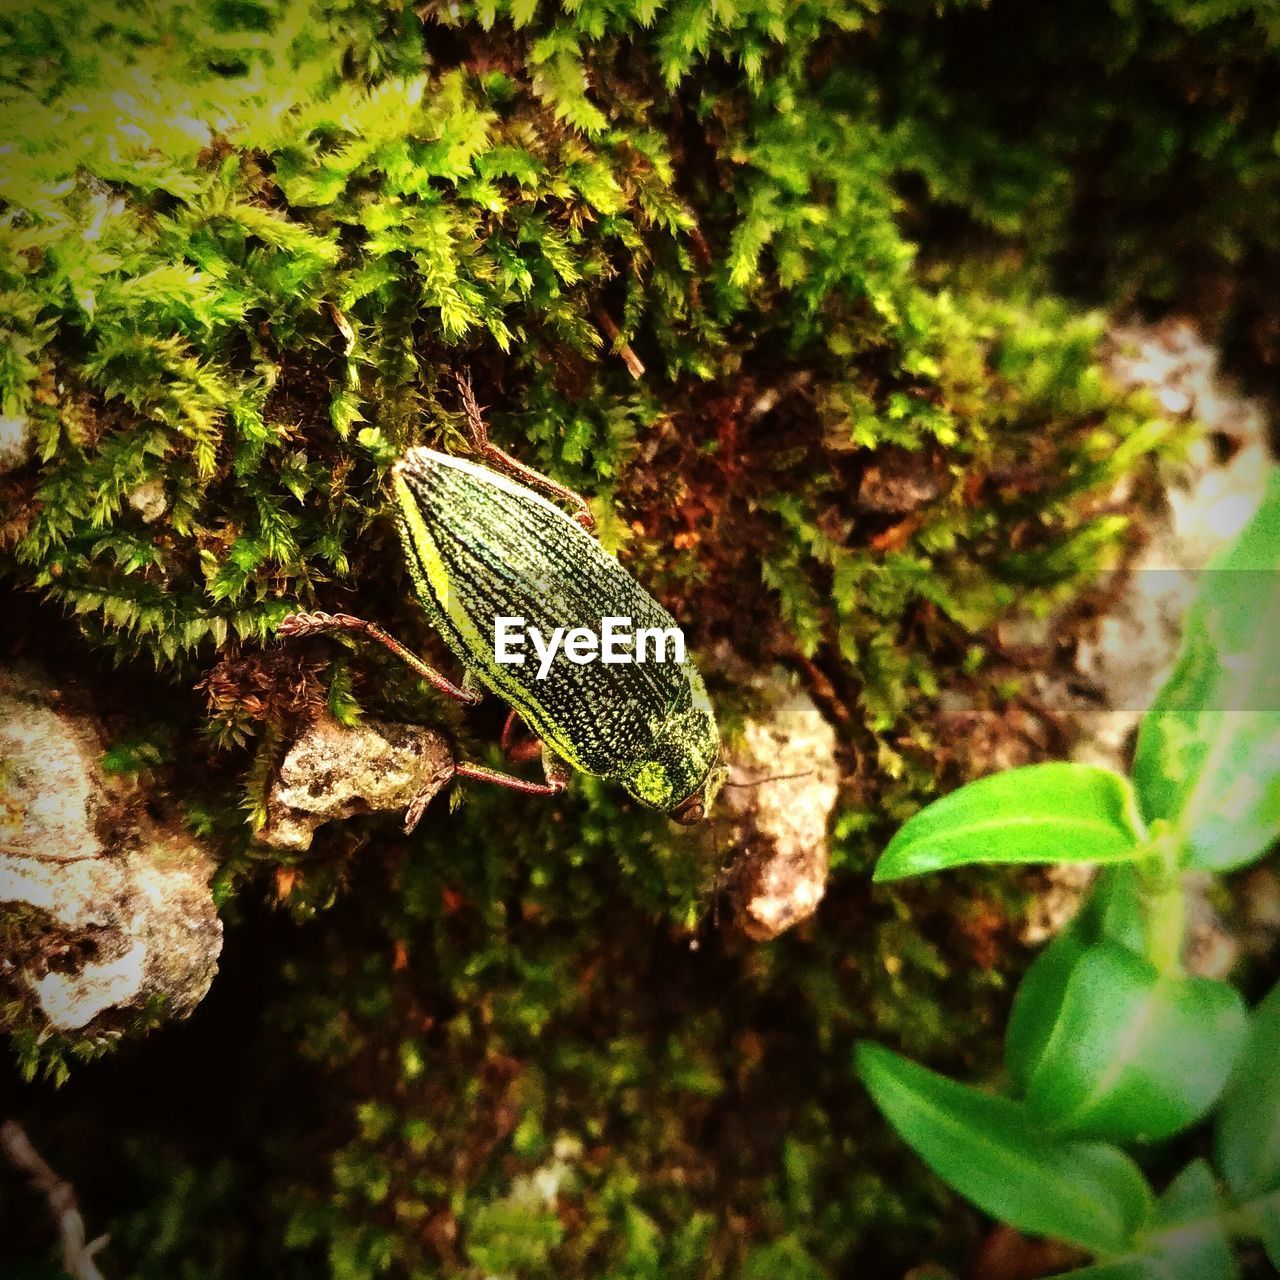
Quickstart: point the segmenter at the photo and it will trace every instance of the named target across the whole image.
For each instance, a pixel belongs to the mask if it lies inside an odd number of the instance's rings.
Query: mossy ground
[[[60,1093],[33,1083],[19,1105],[112,1243],[103,1268],[136,1276],[890,1277],[925,1258],[962,1259],[980,1228],[889,1134],[853,1078],[850,1049],[867,1032],[966,1078],[992,1070],[1020,949],[1011,942],[1019,889],[1002,874],[871,893],[868,867],[896,823],[973,763],[934,728],[937,692],[961,685],[994,709],[1028,695],[988,681],[994,622],[1015,606],[1074,592],[1127,535],[1109,491],[1170,437],[1152,406],[1112,388],[1097,360],[1104,318],[1055,292],[1063,279],[1091,302],[1178,297],[1189,273],[1236,281],[1275,239],[1274,32],[1261,5],[1096,4],[1071,31],[1086,55],[1067,67],[1043,6],[795,5],[384,5],[28,5],[1,16],[4,133],[18,141],[0,169],[3,414],[34,429],[38,459],[0,479],[5,656],[35,654],[94,693],[119,736],[117,766],[144,770],[223,851],[227,961],[196,1017],[75,1072]],[[701,654],[726,640],[751,663],[784,663],[840,728],[843,782],[829,900],[804,933],[761,948],[726,940],[715,915],[716,826],[685,836],[588,779],[552,804],[471,787],[455,813],[438,803],[412,840],[374,820],[326,832],[303,861],[255,852],[250,828],[282,741],[316,706],[447,724],[466,753],[484,756],[502,718],[495,706],[463,720],[374,654],[326,642],[280,647],[271,629],[298,604],[364,613],[429,648],[385,512],[385,472],[409,443],[461,446],[450,372],[470,366],[499,443],[593,497],[604,539],[679,618]],[[1035,28],[1008,77],[979,75],[964,51]],[[22,1254],[43,1248],[44,1224],[20,1198],[8,1237]],[[1263,351],[1242,287],[1221,314]],[[1195,100],[1185,87],[1228,54],[1232,70]],[[1176,170],[1183,154],[1211,209],[1189,199]],[[736,692],[708,674],[730,725]],[[1123,127],[1135,136],[1117,160],[1106,140]]]

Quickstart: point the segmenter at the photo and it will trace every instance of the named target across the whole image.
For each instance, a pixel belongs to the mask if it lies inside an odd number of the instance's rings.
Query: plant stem
[[[1153,834],[1151,858],[1142,864],[1143,898],[1146,920],[1146,941],[1148,958],[1162,974],[1177,975],[1181,973],[1181,957],[1185,923],[1185,904],[1179,860],[1179,844],[1171,831],[1156,830]]]
[[[1185,913],[1183,896],[1180,888],[1176,886],[1150,901],[1148,923],[1148,955],[1153,964],[1164,974],[1177,975],[1181,970],[1181,956]]]
[[[1267,1233],[1266,1220],[1280,1214],[1280,1189],[1257,1197],[1242,1204],[1224,1209],[1222,1216],[1223,1225],[1232,1239],[1264,1239]]]

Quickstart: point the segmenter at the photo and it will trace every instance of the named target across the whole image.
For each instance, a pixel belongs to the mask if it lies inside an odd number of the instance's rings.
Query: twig
[[[331,319],[342,337],[344,344],[344,355],[350,355],[355,345],[356,337],[350,322],[334,303],[330,301],[325,304]]]
[[[44,1195],[58,1228],[62,1245],[64,1270],[76,1280],[105,1280],[93,1259],[94,1254],[107,1243],[106,1235],[86,1244],[84,1223],[79,1209],[74,1188],[70,1183],[60,1178],[34,1148],[22,1127],[15,1121],[9,1120],[0,1125],[0,1147],[13,1165],[28,1176],[34,1189]]]
[[[599,326],[625,364],[632,377],[638,380],[645,375],[645,367],[630,345],[621,339],[620,331],[616,323],[602,308],[597,308],[594,313]]]

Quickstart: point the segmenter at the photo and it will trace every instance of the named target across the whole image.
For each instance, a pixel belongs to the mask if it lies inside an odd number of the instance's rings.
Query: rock
[[[1271,866],[1264,863],[1249,872],[1242,887],[1242,901],[1244,920],[1244,945],[1250,955],[1261,958],[1269,958],[1280,938],[1280,874]]]
[[[34,453],[35,445],[35,424],[25,415],[0,414],[0,474],[17,469],[30,460]]]
[[[937,498],[942,491],[946,476],[937,459],[927,454],[887,446],[876,450],[873,461],[867,466],[860,480],[856,500],[857,506],[864,511],[884,515],[902,515],[916,510]]]
[[[750,682],[762,696],[762,710],[745,723],[741,745],[732,762],[729,781],[739,783],[769,778],[758,786],[726,785],[719,804],[733,827],[733,845],[741,851],[725,876],[733,917],[740,930],[753,940],[769,940],[813,915],[825,891],[830,851],[828,825],[837,797],[836,734],[810,698],[790,685],[780,672],[764,677],[756,675]]]
[[[266,823],[256,837],[262,843],[279,850],[302,851],[310,847],[315,830],[324,823],[367,813],[410,809],[416,815],[453,776],[454,766],[450,744],[442,734],[427,727],[367,721],[348,729],[326,713],[312,722],[288,750],[268,794]]]
[[[102,741],[94,719],[62,709],[34,670],[0,675],[0,920],[8,947],[0,959],[0,980],[30,995],[35,1013],[48,1030],[87,1034],[119,1027],[122,1013],[151,1007],[160,997],[169,1016],[189,1015],[206,993],[216,971],[223,930],[208,886],[216,864],[209,850],[177,824],[154,819],[136,786],[101,770]]]
[[[102,751],[93,725],[58,714],[41,697],[33,683],[0,676],[0,759],[3,763],[3,788],[0,792],[0,836],[7,857],[22,855],[51,861],[70,862],[101,856],[111,814],[121,804],[117,781],[102,776],[96,762]]]
[[[1094,865],[1083,863],[1051,864],[1038,870],[1037,877],[1040,882],[1022,925],[1020,933],[1021,940],[1029,945],[1040,945],[1051,939],[1074,917],[1096,874]]]
[[[150,524],[164,515],[168,507],[168,498],[161,480],[153,478],[142,483],[129,492],[127,496],[128,503],[140,516],[144,523]]]
[[[1226,979],[1240,959],[1243,948],[1240,940],[1230,929],[1211,901],[1216,879],[1206,872],[1186,873],[1183,879],[1186,918],[1182,960],[1187,972],[1196,976],[1221,980]]]
[[[1239,396],[1219,378],[1216,354],[1186,322],[1176,321],[1154,326],[1118,329],[1112,335],[1111,372],[1125,387],[1148,387],[1170,412],[1182,412],[1202,424],[1205,432],[1192,443],[1182,464],[1165,468],[1165,504],[1145,521],[1145,546],[1128,568],[1117,599],[1098,621],[1095,635],[1078,646],[1076,666],[1100,693],[1104,708],[1086,718],[1096,724],[1096,734],[1082,731],[1079,758],[1119,768],[1128,736],[1171,670],[1179,646],[1183,617],[1196,593],[1201,572],[1239,533],[1261,503],[1272,462],[1267,449],[1267,422],[1260,403]]]
[[[1013,701],[1000,706],[986,707],[978,705],[961,691],[952,691],[952,697],[939,699],[937,724],[941,739],[938,760],[954,757],[966,781],[1043,760],[1048,750],[1048,730],[1043,720],[1026,707]],[[992,667],[986,676],[994,685],[1000,678],[1000,668]]]

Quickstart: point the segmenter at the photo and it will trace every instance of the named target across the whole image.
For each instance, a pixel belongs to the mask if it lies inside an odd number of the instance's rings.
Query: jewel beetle
[[[628,619],[637,630],[678,631],[671,615],[597,542],[586,501],[492,445],[468,378],[458,378],[473,448],[488,465],[421,447],[410,449],[393,467],[392,484],[399,531],[416,597],[467,675],[459,686],[427,664],[375,624],[344,614],[293,614],[279,626],[286,637],[339,629],[362,634],[388,648],[441,691],[467,705],[480,701],[479,684],[502,698],[542,742],[545,784],[466,762],[456,765],[455,775],[485,780],[536,795],[562,791],[572,769],[614,781],[641,803],[686,824],[704,819],[725,778],[715,717],[701,676],[690,661],[586,661],[561,649],[545,664],[498,661],[495,626],[499,618],[518,618],[547,636],[555,629],[601,631],[607,619]],[[550,498],[574,505],[572,517]],[[406,827],[421,816],[411,809]]]

